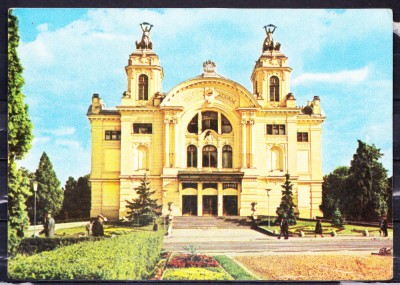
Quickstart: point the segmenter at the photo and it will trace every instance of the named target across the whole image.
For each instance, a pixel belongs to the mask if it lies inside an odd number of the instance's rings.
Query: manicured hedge
[[[24,238],[19,245],[17,253],[25,255],[31,255],[40,253],[46,251],[50,251],[60,247],[67,246],[83,242],[90,241],[94,241],[104,239],[99,237],[79,237],[81,238],[73,237],[63,237],[61,238]]]
[[[16,280],[99,280],[142,280],[148,278],[155,266],[159,258],[162,245],[163,231],[156,232],[138,232],[99,241],[81,243],[57,249],[50,252],[43,252],[39,254],[27,257],[23,256],[19,256],[9,260],[9,278]]]

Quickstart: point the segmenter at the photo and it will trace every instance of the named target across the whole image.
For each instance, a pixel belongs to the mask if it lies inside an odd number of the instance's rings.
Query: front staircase
[[[239,229],[244,228],[249,229],[251,226],[251,221],[247,217],[233,216],[222,217],[206,216],[175,216],[173,219],[173,228],[176,229]]]

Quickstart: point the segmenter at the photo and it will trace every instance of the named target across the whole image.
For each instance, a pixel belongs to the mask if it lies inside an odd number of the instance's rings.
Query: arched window
[[[225,116],[221,114],[221,132],[224,133],[230,133],[232,130],[232,126],[229,121]]]
[[[137,148],[137,155],[135,165],[136,163],[136,169],[141,170],[141,169],[146,170],[150,169],[149,168],[149,160],[148,149],[144,146],[142,145]]]
[[[193,117],[191,121],[189,123],[187,129],[189,133],[193,133],[197,134],[198,132],[198,113],[197,115]]]
[[[139,76],[138,85],[138,100],[148,100],[148,79],[147,75],[142,74]]]
[[[270,101],[280,102],[279,101],[279,78],[276,76],[272,76],[270,79]]]
[[[217,167],[217,149],[215,146],[211,145],[207,145],[203,147],[203,167]]]
[[[218,132],[218,113],[216,112],[209,111],[205,112],[202,112],[202,131],[204,131],[208,129],[214,130],[214,131]]]
[[[222,167],[225,168],[232,168],[232,147],[228,145],[225,145],[222,150]]]
[[[196,146],[192,145],[189,145],[187,148],[187,167],[197,167],[197,150]]]

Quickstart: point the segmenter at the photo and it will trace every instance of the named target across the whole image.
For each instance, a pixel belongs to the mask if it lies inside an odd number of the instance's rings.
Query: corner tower
[[[265,27],[266,35],[262,48],[262,54],[256,62],[254,69],[251,76],[251,80],[253,84],[253,93],[262,107],[295,107],[296,105],[294,98],[290,92],[290,79],[291,69],[287,64],[288,59],[280,50],[281,44],[278,42],[274,43],[273,34],[277,27],[271,24]]]
[[[138,106],[149,105],[161,92],[163,76],[163,71],[158,56],[152,49],[153,45],[150,36],[150,32],[153,25],[145,22],[139,25],[141,26],[143,32],[142,37],[140,42],[136,42],[136,51],[129,56],[128,64],[125,68],[127,76],[128,86],[127,91],[124,92],[122,100],[122,106]]]

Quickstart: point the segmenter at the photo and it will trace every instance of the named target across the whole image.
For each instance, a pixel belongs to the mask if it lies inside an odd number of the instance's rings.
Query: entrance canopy
[[[244,172],[223,172],[219,171],[207,172],[199,172],[199,173],[191,171],[179,171],[178,174],[178,178],[180,182],[220,182],[241,183],[242,179],[244,175]]]

